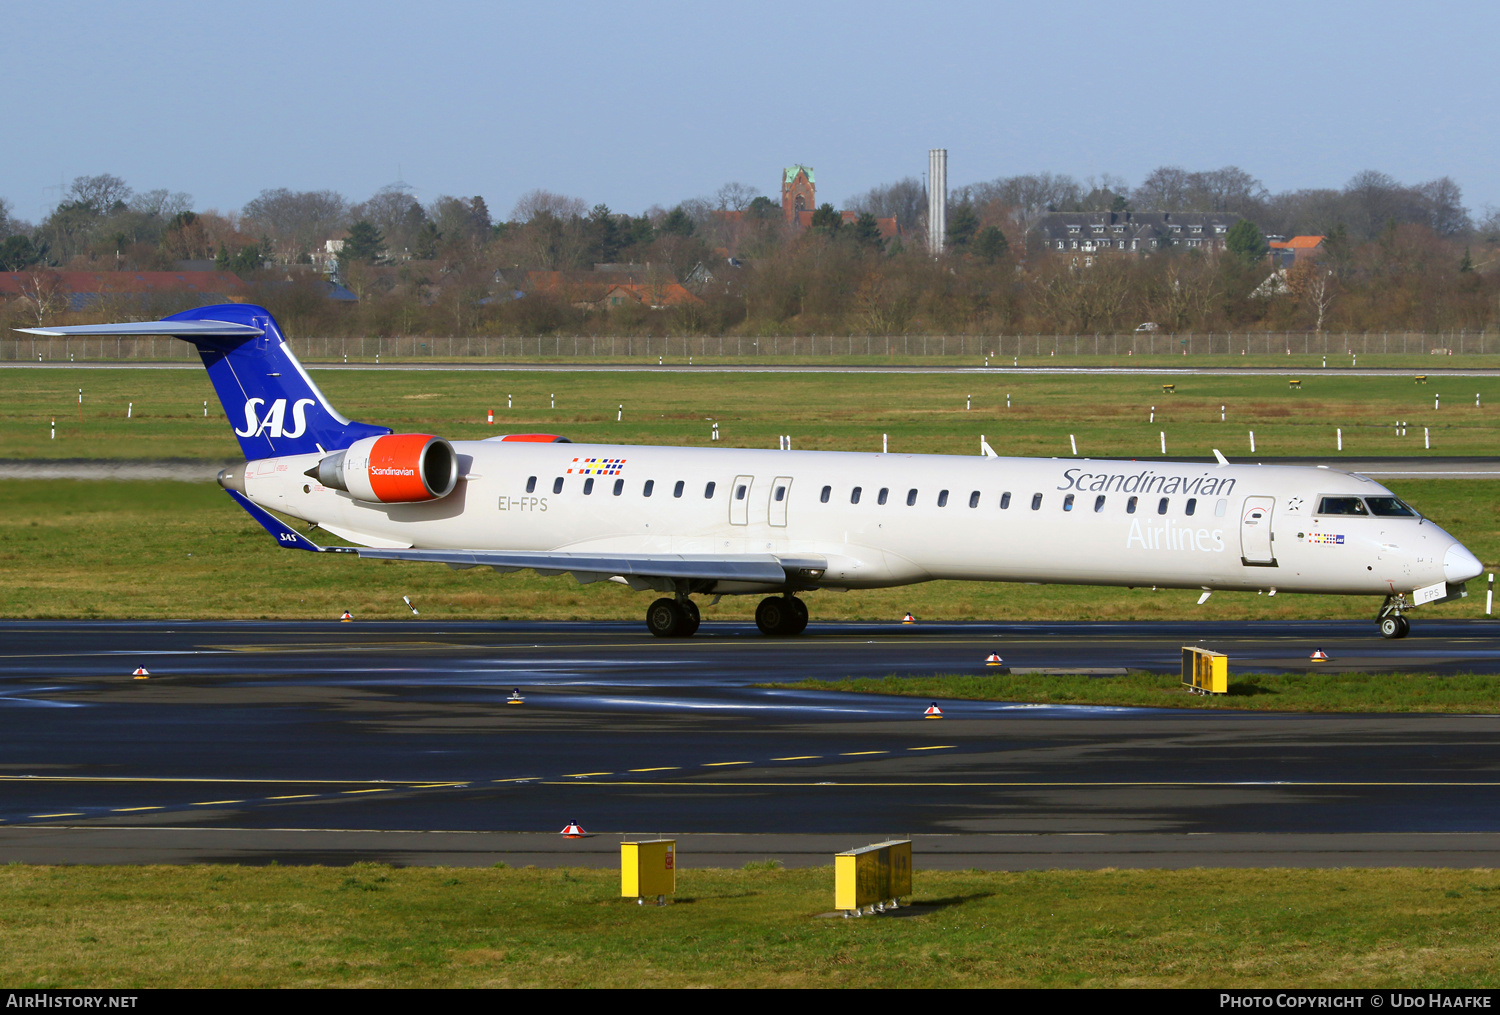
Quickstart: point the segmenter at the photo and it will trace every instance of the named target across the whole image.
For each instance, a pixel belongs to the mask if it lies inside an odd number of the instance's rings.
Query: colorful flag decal
[[[622,472],[627,460],[625,459],[573,458],[574,467],[567,470],[567,474],[613,476],[618,475]]]

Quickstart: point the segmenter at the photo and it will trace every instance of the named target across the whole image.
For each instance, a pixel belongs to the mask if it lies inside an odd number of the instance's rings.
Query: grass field
[[[1137,672],[1103,678],[1077,675],[994,674],[870,678],[766,683],[757,686],[908,696],[934,700],[988,700],[1053,704],[1304,712],[1402,712],[1492,714],[1500,708],[1500,678],[1492,674],[1433,675],[1424,673],[1315,671],[1304,674],[1231,675],[1227,695],[1199,695],[1183,689],[1178,675]]]
[[[876,451],[889,433],[892,451],[977,455],[980,434],[1001,454],[1071,457],[1070,434],[1084,457],[1161,458],[1160,433],[1166,432],[1168,455],[1210,457],[1215,446],[1237,462],[1284,455],[1339,455],[1336,430],[1343,429],[1344,457],[1379,455],[1488,455],[1500,448],[1500,377],[1438,379],[1422,386],[1403,376],[1371,377],[1330,370],[1304,377],[1302,390],[1291,390],[1283,377],[1204,376],[1159,378],[1146,375],[742,374],[352,371],[325,368],[312,373],[334,405],[351,418],[458,439],[475,439],[505,432],[555,432],[580,442],[707,445],[712,423],[719,422],[724,446],[776,447],[778,435],[790,433],[797,450]],[[205,374],[196,370],[36,370],[0,369],[0,454],[7,458],[236,458],[239,450]],[[1163,380],[1176,384],[1176,394],[1162,394]],[[77,399],[78,386],[85,387],[81,421]],[[1407,421],[1406,436],[1397,435],[1396,420]],[[484,423],[489,409],[497,414],[494,428]],[[1424,449],[1424,427],[1430,431],[1431,450]],[[1253,429],[1257,452],[1248,451]]]
[[[832,986],[928,987],[989,986],[1126,987],[1493,987],[1500,979],[1500,875],[1492,870],[1219,870],[998,873],[922,871],[918,855],[913,894],[921,915],[844,920],[816,918],[832,908],[832,870],[681,870],[674,905],[638,907],[618,897],[618,872],[593,870],[346,867],[0,867],[0,980],[10,989],[80,986],[131,987]]]
[[[400,597],[410,595],[426,619],[640,619],[650,599],[611,582],[580,586],[569,577],[540,578],[528,572],[499,576],[486,569],[455,572],[446,567],[284,551],[213,483],[7,480],[0,490],[0,616],[19,618],[242,618],[334,619],[347,608],[359,619],[399,619],[411,616]],[[909,609],[922,620],[1100,620],[1372,618],[1380,602],[1369,598],[1219,593],[1199,608],[1195,591],[936,582],[903,588],[806,596],[814,621],[849,619],[896,621]],[[1500,559],[1500,481],[1429,480],[1393,484],[1394,489],[1466,543],[1492,569]],[[717,607],[702,603],[705,620],[752,618],[757,597],[727,597]],[[1477,581],[1471,598],[1431,609],[1434,617],[1482,616],[1484,593]]]

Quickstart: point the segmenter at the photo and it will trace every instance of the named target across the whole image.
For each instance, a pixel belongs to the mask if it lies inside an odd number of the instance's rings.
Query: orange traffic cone
[[[488,412],[488,417],[487,421],[488,425],[494,425],[494,413],[492,408]]]
[[[999,666],[1003,665],[1003,659],[996,653],[992,653],[986,658],[985,662],[987,666]]]
[[[936,702],[932,702],[928,708],[924,711],[924,718],[931,719],[939,719],[943,718],[943,714]]]
[[[340,618],[340,622],[349,622],[353,620],[352,615],[348,610],[344,610]]]
[[[580,838],[585,837],[586,833],[577,823],[570,821],[561,833],[564,837],[571,838]]]
[[[912,613],[906,612],[902,621],[903,624],[912,624],[916,623],[916,619]]]
[[[137,679],[145,679],[149,677],[149,671],[143,666],[138,666],[133,672],[133,676]]]
[[[1329,656],[1320,648],[1313,651],[1309,657],[1310,661],[1329,661]]]

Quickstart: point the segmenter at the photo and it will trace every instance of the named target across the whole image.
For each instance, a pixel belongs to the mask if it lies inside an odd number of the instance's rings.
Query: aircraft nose
[[[1456,542],[1448,548],[1444,558],[1444,574],[1447,582],[1457,584],[1479,576],[1484,569],[1482,564],[1468,549]]]

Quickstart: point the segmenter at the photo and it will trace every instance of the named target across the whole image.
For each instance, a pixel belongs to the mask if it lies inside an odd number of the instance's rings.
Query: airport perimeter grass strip
[[[1500,714],[1500,675],[1464,673],[1446,675],[1404,672],[1323,672],[1231,675],[1227,695],[1196,694],[1182,687],[1179,675],[1134,671],[1118,676],[1006,674],[940,675],[925,677],[887,676],[882,678],[810,679],[794,682],[760,683],[758,687],[906,696],[937,701],[955,717],[962,714],[961,708],[948,708],[948,702],[974,700],[1048,704],[1188,709],[1220,709],[1287,712],[1387,712]]]
[[[1331,870],[1243,869],[1054,871],[1019,873],[922,871],[918,856],[910,915],[819,919],[832,908],[832,869],[680,869],[676,899],[668,907],[640,906],[619,897],[619,874],[610,870],[229,866],[0,867],[0,980],[10,989],[84,987],[821,987],[1365,987],[1479,988],[1500,985],[1500,872],[1492,870]]]
[[[580,586],[571,577],[539,577],[529,571],[499,576],[484,568],[455,572],[441,566],[284,551],[214,484],[154,481],[5,480],[0,492],[0,617],[26,619],[336,619],[347,608],[359,620],[415,620],[401,597],[409,595],[425,620],[619,620],[639,624],[651,599],[609,581]],[[1217,593],[1203,606],[1194,605],[1201,591],[933,581],[909,587],[844,593],[816,592],[806,595],[813,626],[830,621],[883,621],[903,637],[920,637],[927,621],[1095,621],[1361,619],[1373,630],[1378,598]],[[1467,545],[1492,570],[1500,560],[1500,480],[1417,480],[1388,484]],[[1484,617],[1484,583],[1474,581],[1469,598],[1415,611],[1414,621]],[[727,596],[717,606],[702,602],[703,621],[751,622],[759,596]],[[917,616],[917,626],[899,624],[908,610]],[[340,543],[322,531],[311,534],[325,544]],[[1003,520],[996,520],[996,539],[1004,540]]]

